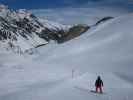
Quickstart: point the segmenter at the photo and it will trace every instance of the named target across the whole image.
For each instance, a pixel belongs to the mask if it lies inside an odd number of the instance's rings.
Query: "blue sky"
[[[96,4],[97,5],[107,5],[121,7],[121,8],[123,7],[125,9],[132,9],[133,5],[133,0],[0,0],[0,4],[1,3],[8,5],[10,8],[17,9],[21,8],[32,9],[36,9],[51,8],[69,7],[77,7],[94,5]]]

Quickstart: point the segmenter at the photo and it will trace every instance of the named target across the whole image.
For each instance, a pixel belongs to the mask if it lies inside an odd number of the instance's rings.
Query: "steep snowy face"
[[[54,23],[48,21],[44,21],[39,19],[34,15],[30,12],[24,9],[21,9],[16,11],[10,10],[7,6],[1,5],[0,6],[0,40],[1,44],[4,44],[6,48],[7,47],[16,48],[16,47],[20,50],[18,51],[22,51],[22,52],[28,49],[34,48],[38,46],[39,45],[47,44],[49,40],[54,39],[52,40],[56,40],[55,38],[51,38],[56,36],[57,34],[57,37],[60,32],[60,34],[64,34],[67,29],[68,28],[60,24],[58,26],[58,23],[54,24]],[[52,34],[53,33],[55,34]]]
[[[0,7],[0,38],[1,42],[7,42],[8,47],[12,47],[10,48],[16,47],[20,49],[18,50],[25,51],[26,49],[33,48],[35,46],[40,45],[38,44],[43,44],[48,43],[43,39],[41,39],[37,34],[38,30],[37,29],[38,27],[38,29],[44,26],[42,25],[41,27],[41,24],[37,23],[37,21],[32,17],[30,13],[24,12],[23,13],[19,11],[17,12],[18,11],[13,11],[2,5]],[[36,41],[37,38],[40,41]],[[23,44],[25,45],[22,45]]]

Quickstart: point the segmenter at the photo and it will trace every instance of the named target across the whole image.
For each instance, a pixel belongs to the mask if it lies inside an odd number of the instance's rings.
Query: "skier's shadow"
[[[95,90],[90,90],[90,92],[98,94],[106,94],[104,93],[96,92]]]
[[[90,93],[88,92],[90,92],[89,89],[82,88],[77,86],[76,86],[74,88],[79,90],[82,91]]]
[[[76,86],[74,88],[78,89],[78,90],[90,93],[90,92],[93,93],[101,94],[103,93],[98,93],[94,90],[91,90],[80,87]]]
[[[90,90],[90,92],[94,93],[98,93],[94,90]]]

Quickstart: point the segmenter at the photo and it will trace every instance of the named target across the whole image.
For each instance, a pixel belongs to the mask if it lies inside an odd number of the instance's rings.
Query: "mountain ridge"
[[[14,10],[8,8],[8,6],[2,5],[0,5],[0,38],[1,46],[3,42],[3,44],[6,45],[5,47],[13,49],[15,49],[15,52],[24,52],[33,48],[35,48],[39,46],[44,45],[48,43],[52,40],[59,42],[61,39],[62,43],[65,39],[65,36],[71,35],[70,30],[76,27],[80,29],[75,33],[73,34],[78,34],[82,33],[89,28],[87,25],[81,25],[81,27],[77,27],[80,25],[75,25],[71,26],[67,25],[64,25],[54,22],[43,19],[41,19],[37,17],[29,11],[24,9]],[[63,40],[62,38],[63,36]]]

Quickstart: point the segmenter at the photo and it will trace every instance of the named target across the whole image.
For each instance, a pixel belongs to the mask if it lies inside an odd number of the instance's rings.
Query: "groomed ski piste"
[[[37,53],[31,56],[31,55],[18,56],[18,55],[11,52],[7,52],[1,49],[0,56],[0,100],[133,100],[133,72],[132,74],[133,67],[133,48],[132,44],[133,40],[133,14],[128,14],[128,15],[117,17],[99,25],[99,26],[93,28],[81,36],[74,39],[65,43],[60,45],[53,43],[51,43],[43,47],[37,48]],[[91,93],[90,90],[95,90],[94,83],[98,75],[100,75],[104,83],[103,94],[99,94]]]

